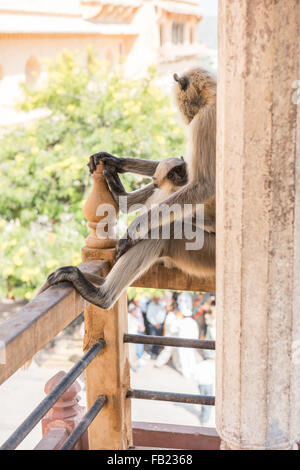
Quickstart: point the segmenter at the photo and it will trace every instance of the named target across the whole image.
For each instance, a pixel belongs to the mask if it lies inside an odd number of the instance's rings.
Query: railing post
[[[104,351],[86,368],[86,383],[87,403],[88,409],[94,403],[98,396],[102,394],[107,396],[107,402],[102,410],[92,423],[89,429],[89,446],[90,450],[119,449],[126,449],[132,444],[131,415],[130,400],[125,397],[130,385],[128,351],[128,345],[123,343],[123,336],[127,331],[127,295],[125,291],[111,310],[104,310],[89,304],[85,311],[85,325],[84,350],[88,349],[97,338],[104,338],[106,345]],[[92,233],[86,240],[86,246],[82,249],[83,261],[94,260],[108,260],[112,265],[116,238],[112,232],[109,238],[99,238],[96,228],[101,226],[102,217],[97,215],[97,209],[102,204],[111,204],[117,211],[117,206],[109,192],[102,172],[104,167],[100,163],[93,176],[94,186],[85,206],[84,211]],[[111,226],[115,222],[111,220]]]
[[[37,446],[35,450],[52,450],[59,449],[67,437],[74,429],[82,418],[85,413],[85,408],[79,405],[78,402],[80,398],[78,394],[82,388],[76,380],[53,406],[42,420],[42,430],[43,438]],[[46,383],[44,390],[47,396],[54,388],[63,379],[66,374],[64,371],[60,371]],[[88,444],[87,435],[85,434],[76,445],[74,449],[83,450],[88,450]]]

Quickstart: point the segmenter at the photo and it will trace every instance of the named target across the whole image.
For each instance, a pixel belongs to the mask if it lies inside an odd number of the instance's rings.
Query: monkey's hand
[[[110,154],[106,152],[100,152],[91,156],[88,164],[86,165],[89,167],[90,173],[93,173],[96,169],[96,168],[100,161],[104,163],[105,167],[109,167],[114,169],[118,172],[120,173],[124,173],[125,172],[123,168],[122,169],[122,164],[123,158],[119,158]]]

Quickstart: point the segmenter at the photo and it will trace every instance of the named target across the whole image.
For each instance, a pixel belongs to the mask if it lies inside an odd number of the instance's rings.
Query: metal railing
[[[215,350],[215,341],[206,340],[169,337],[144,335],[124,334],[124,343],[145,344],[178,347],[204,349],[211,350]],[[215,405],[215,396],[209,396],[167,392],[143,390],[137,390],[131,389],[127,391],[127,398],[155,400],[175,402],[213,406]]]
[[[103,395],[100,395],[73,431],[67,439],[63,445],[60,450],[72,450],[76,444],[88,428],[89,426],[101,410],[107,401],[107,397]]]
[[[215,350],[215,341],[195,339],[191,339],[172,337],[144,335],[128,334],[124,334],[124,342],[126,343],[145,344],[165,346],[181,347],[188,348],[195,348],[200,349]]]
[[[156,391],[142,390],[138,390],[134,389],[132,390],[128,390],[126,396],[129,398],[142,399],[175,402],[190,404],[198,404],[202,405],[215,406],[215,397],[211,396],[196,395],[190,394],[177,393]]]
[[[75,381],[97,355],[104,347],[105,343],[103,339],[98,339],[93,345],[57,385],[40,403],[28,417],[23,422],[5,442],[0,448],[0,450],[14,450],[19,445],[51,408],[64,393]],[[102,408],[105,402],[105,397],[102,396],[97,399],[93,406],[97,404],[91,414],[90,414],[92,407],[84,418],[88,417],[88,426]],[[80,434],[77,428],[83,429],[80,422],[68,439],[76,432],[75,436],[80,435],[74,444],[79,440],[84,431]],[[101,407],[98,406],[100,398],[103,403]],[[98,410],[96,414],[93,411]],[[74,441],[74,437],[72,437],[72,442]]]
[[[55,387],[40,403],[34,410],[13,433],[0,448],[0,450],[11,450],[16,449],[19,445],[58,400],[75,381],[105,346],[105,341],[99,338],[84,355]],[[215,350],[215,342],[207,340],[166,337],[159,336],[124,334],[123,339],[124,343],[141,344],[203,349],[211,350]],[[128,389],[126,394],[126,398],[155,400],[212,406],[215,406],[215,397],[199,395],[157,391]],[[73,449],[98,414],[104,406],[107,400],[106,395],[100,395],[65,441],[60,450],[68,450]]]

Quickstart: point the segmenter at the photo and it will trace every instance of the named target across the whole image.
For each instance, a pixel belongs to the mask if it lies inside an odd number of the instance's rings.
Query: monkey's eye
[[[155,188],[158,188],[157,179],[157,177],[156,176],[152,176],[153,184]]]

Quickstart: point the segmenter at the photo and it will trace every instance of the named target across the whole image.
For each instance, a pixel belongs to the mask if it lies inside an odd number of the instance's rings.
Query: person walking
[[[149,323],[146,316],[147,314],[147,308],[150,302],[150,300],[146,295],[142,295],[141,297],[140,295],[138,302],[139,302],[139,306],[141,310],[143,316],[145,328],[145,334],[147,335],[151,334],[149,332]]]
[[[164,306],[160,301],[159,296],[154,296],[151,302],[148,304],[146,317],[149,323],[149,334],[155,336],[162,336],[163,331],[163,327],[166,316],[166,310]],[[155,345],[150,345],[148,351],[148,352],[154,360],[158,355],[161,346]]]
[[[215,362],[214,358],[208,358],[201,361],[196,365],[195,369],[194,378],[198,385],[200,395],[207,396],[213,396],[215,388]],[[209,421],[211,416],[212,408],[211,406],[201,405],[200,420],[201,425],[206,425]]]
[[[177,300],[179,309],[183,317],[178,323],[178,337],[183,338],[198,339],[199,335],[199,331],[197,323],[192,317],[192,308],[193,308],[191,295],[188,293],[183,293],[179,295]],[[191,348],[177,348],[173,355],[173,362],[177,370],[186,378],[192,378],[194,373],[194,369],[197,363],[198,358],[197,357],[196,350]]]
[[[182,313],[177,309],[172,310],[174,311],[169,311],[167,314],[164,326],[164,336],[169,337],[177,337],[179,328],[179,322],[182,318]],[[158,356],[153,366],[160,368],[167,364],[171,358],[173,353],[177,348],[170,346],[165,346]]]
[[[138,334],[139,328],[139,322],[134,313],[135,307],[135,305],[131,303],[128,307],[128,333],[131,334]],[[137,362],[136,345],[131,343],[130,345],[129,343],[129,361],[130,367],[132,371],[136,372]]]

